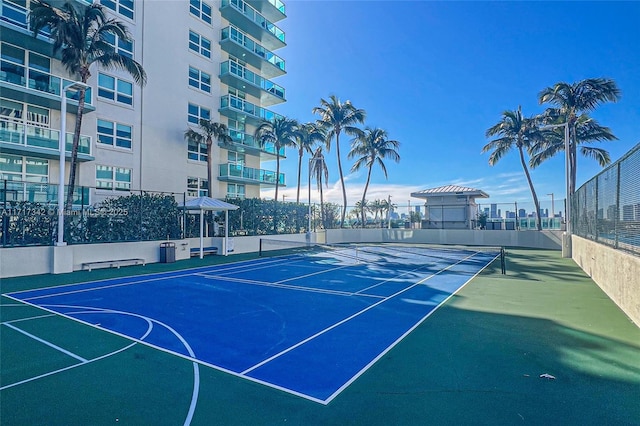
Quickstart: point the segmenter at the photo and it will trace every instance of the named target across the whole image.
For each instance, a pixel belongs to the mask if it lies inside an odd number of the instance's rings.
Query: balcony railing
[[[231,129],[230,128],[229,133],[232,139],[232,143],[253,149],[270,154],[276,155],[275,146],[271,143],[266,143],[265,145],[261,146],[255,138],[254,136]],[[285,149],[281,147],[280,152],[280,157],[285,157]],[[222,143],[219,145],[224,146]]]
[[[233,95],[225,95],[221,97],[221,109],[228,108],[259,120],[273,121],[276,118],[283,118],[281,115],[250,103]]]
[[[74,82],[52,74],[23,66],[9,61],[4,60],[1,62],[0,81],[45,93],[57,96],[61,96],[63,85],[68,86]],[[85,95],[85,105],[92,106],[92,92],[91,88],[87,88]],[[67,98],[71,100],[78,100],[78,91],[73,92],[67,91]]]
[[[53,207],[57,206],[58,184],[19,181],[15,180],[2,180],[0,183],[0,203],[11,202],[20,202],[27,201],[48,204]],[[77,186],[74,188],[73,205],[89,205],[90,201],[89,191],[88,187]],[[65,194],[68,189],[65,185]]]
[[[243,47],[253,53],[270,63],[284,72],[285,70],[285,61],[274,53],[252,40],[237,28],[232,26],[221,29],[221,41],[228,39]]]
[[[50,129],[2,119],[0,122],[0,142],[23,147],[26,149],[31,148],[42,148],[53,151],[50,154],[57,154],[59,146],[59,138],[60,134],[59,130]],[[81,135],[78,149],[78,153],[91,156],[91,136]],[[73,136],[73,132],[66,132],[66,152],[70,153],[72,148]]]
[[[0,2],[0,20],[8,23],[30,32],[30,26],[28,16],[28,11],[25,7],[5,1]],[[46,37],[50,37],[50,32],[47,29],[40,31],[40,34]]]
[[[285,33],[278,27],[267,19],[255,9],[242,0],[222,0],[221,9],[229,6],[232,7],[245,16],[250,20],[270,33],[284,44],[285,42]]]
[[[254,182],[260,184],[276,185],[276,173],[272,171],[251,168],[236,164],[227,163],[229,164],[219,164],[219,177],[223,180],[239,180],[245,182]],[[278,181],[280,185],[285,185],[285,177],[284,173],[280,173]]]
[[[269,80],[262,77],[249,70],[243,66],[233,61],[226,61],[221,63],[221,76],[228,74],[232,74],[244,81],[257,87],[283,100],[285,97],[285,89]]]

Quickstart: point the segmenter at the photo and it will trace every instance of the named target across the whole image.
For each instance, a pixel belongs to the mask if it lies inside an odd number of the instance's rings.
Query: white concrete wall
[[[16,276],[43,274],[51,272],[52,264],[52,253],[53,247],[46,246],[42,247],[30,247],[8,248],[0,248],[0,278],[4,278]]]
[[[627,253],[598,243],[590,240],[572,235],[572,258],[632,320],[636,325],[640,326],[640,258]]]

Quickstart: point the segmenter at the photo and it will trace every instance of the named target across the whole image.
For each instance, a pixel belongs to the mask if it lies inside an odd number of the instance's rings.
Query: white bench
[[[97,267],[117,267],[118,269],[123,265],[127,266],[134,265],[140,265],[138,264],[146,265],[145,259],[139,258],[131,258],[129,259],[123,259],[103,261],[86,262],[81,264],[83,269],[87,268],[88,272]]]
[[[217,254],[219,248],[215,247],[203,247],[203,254]],[[200,252],[200,247],[192,247],[190,250],[190,256],[199,256]]]

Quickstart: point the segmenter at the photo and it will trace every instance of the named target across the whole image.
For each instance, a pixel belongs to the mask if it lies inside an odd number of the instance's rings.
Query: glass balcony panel
[[[281,71],[285,72],[285,61],[274,53],[252,40],[236,27],[231,26],[222,29],[221,37],[221,41],[228,39],[243,47],[253,53],[280,69]]]
[[[272,184],[276,184],[276,172],[267,170],[250,168],[237,164],[221,164],[219,167],[219,177],[232,178],[237,178],[246,181],[253,181],[257,183]],[[278,180],[279,184],[285,185],[285,177],[284,173],[280,173]]]
[[[45,72],[32,69],[29,69],[29,73],[28,88],[56,95],[61,95],[61,78]]]
[[[18,144],[23,144],[23,138],[25,133],[24,129],[24,125],[14,122],[2,120],[0,123],[0,141],[9,143]]]
[[[242,0],[222,0],[221,8],[230,6],[237,10],[250,20],[270,33],[284,43],[285,41],[285,33],[279,28],[259,13],[252,7]]]
[[[3,143],[9,143],[31,147],[45,148],[58,152],[60,131],[58,130],[29,125],[26,125],[7,120],[0,120],[0,141]],[[86,135],[81,135],[80,138],[78,152],[80,154],[91,155],[91,137]],[[67,132],[66,137],[66,152],[70,153],[73,139],[73,132]]]
[[[26,126],[26,142],[27,146],[47,148],[51,149],[58,150],[59,144],[59,131],[45,128],[30,126]]]

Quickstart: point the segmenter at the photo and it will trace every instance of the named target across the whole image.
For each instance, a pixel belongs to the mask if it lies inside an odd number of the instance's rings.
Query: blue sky
[[[386,129],[390,138],[400,141],[400,164],[388,161],[388,181],[379,168],[374,170],[367,200],[385,198],[390,194],[395,205],[406,205],[411,192],[449,184],[475,187],[486,192],[492,197],[481,202],[531,202],[531,196],[516,150],[492,167],[488,164],[489,154],[482,154],[481,149],[487,142],[484,131],[499,121],[503,110],[515,110],[520,104],[526,116],[542,112],[547,106],[538,104],[537,95],[544,88],[561,81],[572,83],[586,78],[605,77],[614,79],[623,93],[619,103],[602,105],[591,115],[603,125],[610,127],[619,140],[598,145],[608,150],[614,162],[640,141],[640,2],[442,2],[420,1],[315,1],[291,0],[286,3],[288,18],[279,24],[286,33],[287,47],[276,52],[286,60],[288,74],[275,80],[286,89],[287,104],[273,106],[271,110],[304,122],[318,119],[310,110],[332,94],[367,111],[366,125]],[[531,171],[535,187],[542,201],[549,201],[553,192],[557,201],[565,196],[564,159],[560,156]],[[350,139],[342,137],[341,144],[343,167],[347,177],[348,204],[353,205],[361,196],[366,178],[365,171],[349,175],[352,161],[346,159]],[[297,151],[290,149],[280,167],[286,174],[287,187],[280,192],[290,201],[295,199],[297,180]],[[334,146],[327,156],[330,174],[327,198],[340,204],[342,199]],[[602,170],[595,161],[582,157],[578,161],[578,186]],[[303,164],[303,194],[306,201],[306,168]],[[313,183],[312,200],[319,197]],[[273,198],[273,189],[262,195]],[[262,167],[275,169],[275,162]]]

